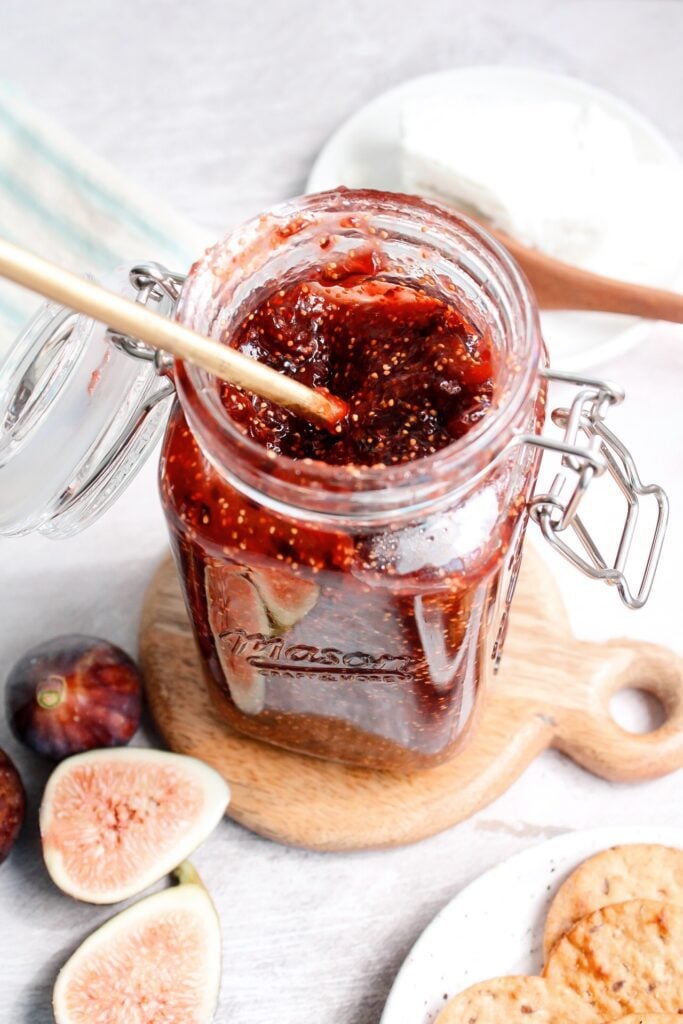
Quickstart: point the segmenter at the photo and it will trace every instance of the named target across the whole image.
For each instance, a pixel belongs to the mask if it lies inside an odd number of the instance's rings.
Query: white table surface
[[[215,0],[193,3],[63,0],[3,0],[0,36],[0,73],[104,157],[163,199],[218,234],[244,216],[301,189],[315,153],[341,120],[374,95],[412,75],[468,63],[527,64],[582,76],[630,100],[664,129],[683,151],[682,88],[683,3],[678,0],[526,0],[511,4],[489,0],[421,0],[420,4],[374,0],[327,4],[305,0]],[[460,827],[411,848],[351,855],[320,855],[277,846],[226,822],[195,857],[222,915],[225,953],[219,1024],[302,1024],[376,1024],[393,977],[411,945],[437,909],[469,879],[514,852],[562,831],[602,823],[681,824],[681,773],[641,786],[610,785],[587,774],[558,754],[548,752],[497,802]],[[0,541],[0,576],[6,597],[0,629],[0,681],[25,648],[56,632],[100,633],[134,651],[139,609],[146,583],[164,550],[165,539],[151,462],[116,508],[78,539],[56,543],[38,537]],[[654,325],[644,346],[598,369],[626,385],[630,400],[615,419],[644,468],[645,478],[665,482],[672,500],[673,520],[656,589],[646,610],[635,615],[620,607],[614,594],[556,566],[577,632],[595,638],[627,634],[683,648],[679,591],[681,541],[683,329]],[[49,1024],[51,988],[56,969],[82,938],[112,911],[72,903],[51,885],[42,866],[37,833],[37,807],[46,771],[11,739],[0,720],[0,744],[14,756],[29,784],[28,821],[15,853],[0,869],[0,1024]]]

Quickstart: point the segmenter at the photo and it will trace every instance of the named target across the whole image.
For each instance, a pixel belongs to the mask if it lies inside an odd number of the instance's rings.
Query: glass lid
[[[153,352],[133,340],[114,336],[104,325],[50,302],[42,306],[16,339],[0,367],[0,534],[14,535],[37,531],[60,538],[77,532],[108,508],[142,465],[164,427],[174,392],[171,378],[163,374]],[[155,264],[117,271],[101,283],[125,297],[152,303],[157,311],[172,317],[178,290],[141,277],[141,270],[154,273]]]

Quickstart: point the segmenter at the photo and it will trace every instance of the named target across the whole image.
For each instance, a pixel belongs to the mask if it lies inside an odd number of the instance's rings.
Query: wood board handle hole
[[[639,641],[615,640],[605,644],[580,644],[577,671],[585,674],[585,699],[582,707],[568,710],[563,714],[555,745],[589,770],[613,781],[633,781],[658,777],[683,766],[683,660],[668,649]],[[615,720],[612,701],[617,693],[636,690],[653,698],[659,708],[659,717],[655,717],[649,730],[641,732],[629,731]]]
[[[618,726],[629,733],[639,735],[650,734],[663,726],[669,717],[663,704],[657,695],[642,685],[636,685],[622,688],[614,693],[609,703],[609,710],[612,717]]]

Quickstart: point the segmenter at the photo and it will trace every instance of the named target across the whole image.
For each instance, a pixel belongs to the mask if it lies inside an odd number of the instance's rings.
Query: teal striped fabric
[[[0,83],[0,235],[79,273],[97,276],[123,264],[149,259],[157,260],[176,270],[186,270],[210,241],[205,232],[134,188],[124,178],[27,103],[8,86]],[[10,346],[19,329],[43,300],[0,278],[0,354]]]

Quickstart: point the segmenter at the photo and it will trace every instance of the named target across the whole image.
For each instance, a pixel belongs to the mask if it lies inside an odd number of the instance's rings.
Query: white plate
[[[600,828],[564,834],[525,851],[488,871],[463,890],[437,915],[418,940],[401,968],[390,993],[380,1024],[431,1024],[448,999],[471,985],[489,978],[511,974],[536,974],[542,968],[542,939],[544,922],[549,904],[563,879],[586,858],[612,845],[644,842],[683,847],[683,829],[670,827],[641,827],[626,826]]]
[[[522,101],[541,94],[550,98],[590,101],[599,105],[612,116],[625,122],[633,132],[642,157],[681,167],[681,161],[675,149],[655,126],[619,99],[585,82],[561,75],[521,68],[480,66],[455,69],[413,79],[379,96],[346,121],[329,140],[317,158],[307,183],[308,192],[320,191],[340,185],[401,190],[400,161],[400,114],[404,100],[432,96],[437,89],[444,94],[452,93],[460,98],[484,93]],[[650,323],[612,315],[585,313],[549,313],[542,316],[543,331],[555,368],[578,369],[611,358],[641,341],[650,329]],[[646,243],[649,254],[649,284],[675,289],[683,279],[683,231],[680,249],[673,261],[656,239],[670,236],[675,227],[670,223],[652,225],[652,234]],[[643,245],[642,240],[634,240],[634,244]],[[637,201],[648,202],[644,195]]]

